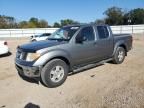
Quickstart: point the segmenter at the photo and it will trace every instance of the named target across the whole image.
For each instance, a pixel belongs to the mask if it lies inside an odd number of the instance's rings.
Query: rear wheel
[[[122,47],[118,47],[113,58],[113,63],[118,64],[120,64],[124,61],[126,53],[125,49]]]
[[[42,70],[41,75],[41,79],[43,83],[44,84],[48,87],[55,87],[59,86],[64,83],[65,79],[66,80],[68,73],[68,69],[69,71],[67,64],[62,60],[58,59],[54,59],[52,60],[46,64]]]

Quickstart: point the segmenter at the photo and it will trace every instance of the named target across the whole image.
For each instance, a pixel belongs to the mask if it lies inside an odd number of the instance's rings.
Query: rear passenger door
[[[97,37],[98,39],[96,43],[97,43],[97,46],[99,50],[100,59],[106,59],[110,57],[111,57],[111,56],[113,52],[113,36],[112,36],[110,31],[108,27],[106,26],[95,26],[95,28],[97,32]]]

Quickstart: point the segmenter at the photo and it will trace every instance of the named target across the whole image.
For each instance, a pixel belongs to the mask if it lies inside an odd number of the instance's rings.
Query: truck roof
[[[77,24],[67,25],[63,27],[67,27],[80,26],[78,27],[87,26],[95,26],[93,25],[98,26],[109,26],[106,24],[101,24],[89,23],[91,24],[83,23],[79,23],[81,24]]]

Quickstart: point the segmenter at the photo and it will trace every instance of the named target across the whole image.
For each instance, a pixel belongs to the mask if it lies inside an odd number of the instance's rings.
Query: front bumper
[[[29,67],[31,66],[26,66],[16,63],[15,64],[16,68],[18,71],[20,75],[25,76],[31,78],[35,78],[40,77],[40,75],[41,67],[31,67],[33,66]]]

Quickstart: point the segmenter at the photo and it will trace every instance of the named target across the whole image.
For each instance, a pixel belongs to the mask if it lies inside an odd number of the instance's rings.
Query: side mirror
[[[79,35],[76,37],[76,43],[82,43],[87,40],[85,36]]]
[[[76,37],[76,43],[83,43],[83,37],[79,35],[79,36]]]

